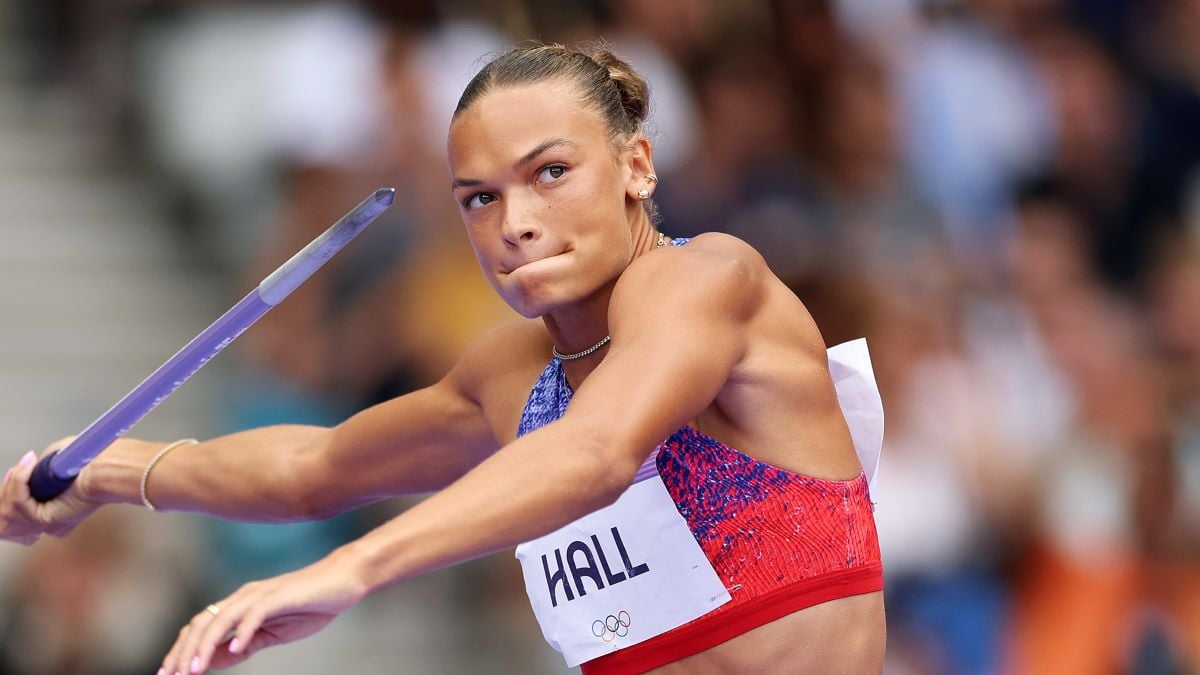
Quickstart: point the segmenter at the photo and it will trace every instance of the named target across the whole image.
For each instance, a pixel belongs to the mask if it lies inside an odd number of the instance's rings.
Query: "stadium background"
[[[888,578],[889,673],[1177,674],[1200,671],[1200,0],[563,0],[312,2],[8,0],[0,7],[0,457],[6,463],[83,427],[283,259],[379,184],[399,187],[397,205],[362,238],[132,433],[143,438],[203,437],[276,421],[334,424],[355,410],[432,381],[481,330],[511,316],[481,280],[448,191],[443,138],[456,97],[482,57],[528,37],[570,43],[603,37],[650,79],[663,228],[673,237],[720,229],[751,241],[812,310],[830,343],[867,335],[888,414],[876,513]],[[300,566],[405,508],[403,499],[314,525],[252,526],[110,508],[66,540],[0,548],[0,673],[57,675],[151,672],[185,617],[246,581]],[[232,673],[556,673],[565,669],[539,638],[511,555],[503,554],[383,591],[306,642],[265,652]]]

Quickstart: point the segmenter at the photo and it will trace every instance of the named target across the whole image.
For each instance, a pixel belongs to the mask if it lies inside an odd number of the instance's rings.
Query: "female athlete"
[[[187,447],[124,438],[100,455],[64,496],[42,505],[28,497],[32,455],[9,472],[0,504],[0,537],[28,544],[44,532],[62,536],[102,504],[126,502],[242,520],[277,521],[323,518],[390,496],[434,492],[427,500],[307,568],[250,584],[196,614],[162,662],[162,673],[198,673],[243,661],[259,649],[312,635],[365,596],[387,585],[517,544],[531,601],[549,641],[586,672],[880,673],[885,643],[881,566],[867,482],[837,398],[822,337],[803,305],[742,241],[718,233],[673,241],[657,230],[650,198],[656,186],[651,142],[640,131],[647,109],[647,84],[629,66],[602,49],[588,54],[554,45],[518,48],[491,61],[465,89],[447,139],[451,184],[481,269],[497,293],[525,318],[484,335],[440,382],[363,411],[336,427],[274,426],[227,435]]]

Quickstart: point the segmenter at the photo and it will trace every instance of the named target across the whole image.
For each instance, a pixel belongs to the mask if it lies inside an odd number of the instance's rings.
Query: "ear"
[[[638,134],[631,145],[626,151],[625,159],[626,187],[627,198],[638,202],[642,201],[638,195],[639,191],[645,189],[652,195],[656,187],[656,180],[647,178],[654,175],[653,156],[653,147],[650,141],[642,134]]]

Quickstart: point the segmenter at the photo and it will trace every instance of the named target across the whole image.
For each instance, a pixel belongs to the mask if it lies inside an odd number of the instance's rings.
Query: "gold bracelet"
[[[192,445],[200,443],[195,439],[182,439],[169,444],[157,453],[150,461],[147,465],[142,476],[140,484],[140,494],[143,504],[151,511],[158,511],[157,507],[150,500],[147,493],[147,486],[150,473],[153,468],[167,453],[176,448],[185,445]]]

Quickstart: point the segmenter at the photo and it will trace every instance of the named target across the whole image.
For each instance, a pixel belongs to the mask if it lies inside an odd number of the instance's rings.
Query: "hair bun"
[[[589,55],[597,64],[606,69],[610,78],[615,84],[620,94],[622,106],[633,128],[639,129],[647,116],[649,108],[649,89],[646,80],[627,63],[606,49],[595,49]]]
[[[636,134],[640,131],[649,111],[649,88],[646,80],[627,63],[608,50],[604,44],[595,44],[583,49],[568,49],[562,45],[534,42],[511,50],[493,59],[478,72],[464,90],[454,114],[455,118],[493,87],[538,83],[555,78],[563,78],[578,88],[583,102],[600,114],[610,134],[614,137]]]

